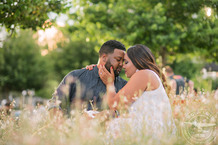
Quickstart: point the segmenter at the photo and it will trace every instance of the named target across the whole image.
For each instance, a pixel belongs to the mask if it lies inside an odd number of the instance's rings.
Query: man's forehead
[[[114,51],[113,55],[119,57],[124,57],[125,51],[123,50],[118,49],[114,49]]]

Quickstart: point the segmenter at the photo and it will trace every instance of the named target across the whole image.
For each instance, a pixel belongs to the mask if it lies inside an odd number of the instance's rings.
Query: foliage
[[[55,74],[57,79],[57,75],[59,80],[63,78],[66,74],[73,70],[78,69],[80,69],[90,64],[96,64],[98,59],[98,53],[94,50],[95,44],[91,42],[87,42],[84,40],[77,40],[75,41],[71,41],[62,46],[61,46],[49,54],[49,56],[48,56],[51,61],[53,61],[54,69]]]
[[[77,5],[76,12],[70,15],[70,16],[75,22],[70,30],[74,33],[85,31],[88,33],[87,37],[91,40],[97,41],[101,43],[106,40],[111,39],[115,39],[120,40],[129,46],[139,43],[147,45],[148,47],[152,49],[156,56],[161,56],[163,61],[162,60],[164,66],[167,62],[167,57],[170,55],[175,55],[178,53],[188,53],[198,51],[203,51],[202,55],[211,60],[217,60],[217,54],[215,53],[217,49],[216,45],[217,39],[217,5],[218,5],[216,1],[203,1],[199,0],[189,1],[170,0],[166,1],[155,0],[133,0],[122,1],[110,0],[104,1],[88,0],[90,1],[82,0],[79,1],[74,1],[74,5]],[[205,13],[205,7],[210,6],[213,10],[212,16],[207,17]]]
[[[217,53],[218,49],[217,45],[218,39],[218,22],[217,15],[218,13],[215,13],[216,12],[214,8],[214,13],[215,14],[209,17],[205,15],[205,8],[201,9],[200,9],[198,13],[198,17],[193,19],[190,21],[189,22],[187,29],[187,33],[188,33],[187,37],[181,41],[181,47],[182,47],[186,48],[182,52],[192,51],[193,52],[199,52],[203,59],[205,59],[209,62],[214,62],[212,61],[218,62],[218,58]],[[218,6],[217,2],[216,4],[216,8]]]
[[[180,75],[182,75],[185,79],[189,79],[193,81],[194,81],[194,87],[199,90],[209,91],[216,90],[218,85],[217,83],[217,79],[208,78],[206,79],[202,78],[202,69],[205,65],[205,63],[200,60],[198,59],[200,58],[194,58],[190,56],[184,56],[182,57],[178,55],[178,58],[174,60],[172,64],[169,65],[173,68],[175,74]]]
[[[1,56],[0,63],[0,78],[1,82],[0,87],[3,92],[7,92],[11,90],[17,91],[21,91],[24,89],[35,89],[37,90],[42,88],[47,78],[47,67],[46,63],[44,59],[41,55],[39,46],[36,44],[32,37],[32,33],[31,33],[27,31],[22,31],[18,37],[9,39],[8,40],[4,42],[3,46],[0,50],[1,51],[0,56]]]
[[[200,75],[201,74],[201,70],[203,66],[204,65],[199,62],[200,63],[195,63],[190,59],[192,58],[184,57],[180,60],[178,59],[174,60],[172,64],[171,65],[172,69],[173,68],[175,74],[181,75],[186,78],[189,79],[191,79],[195,77]]]
[[[3,0],[2,2],[1,0],[0,11],[1,25],[5,26],[8,30],[14,30],[16,26],[18,26],[22,29],[25,29],[32,28],[32,30],[36,30],[38,26],[39,27],[48,27],[50,26],[49,21],[47,24],[45,21],[49,19],[47,14],[52,11],[57,13],[64,12],[66,9],[66,1],[56,0]]]
[[[24,89],[33,89],[36,91],[36,95],[46,98],[50,98],[55,89],[58,85],[58,83],[66,74],[75,69],[80,69],[89,64],[96,64],[98,59],[98,53],[94,50],[95,44],[92,42],[87,42],[81,39],[63,43],[60,43],[58,48],[45,56],[41,56],[40,49],[41,49],[35,42],[32,38],[33,34],[28,31],[21,31],[18,37],[11,38],[4,42],[3,47],[0,51],[0,81],[1,79],[0,89],[5,97],[9,94],[4,94],[4,92],[8,93],[10,91],[20,91],[20,92]]]
[[[214,0],[193,0],[189,1],[171,0],[166,1],[156,0],[128,0],[124,1],[112,0],[107,0],[103,1],[97,0],[73,0],[73,6],[74,12],[71,13],[67,12],[69,4],[67,0],[62,1],[58,0],[3,0],[0,4],[0,11],[1,26],[5,26],[9,30],[13,31],[17,26],[22,29],[30,28],[35,31],[39,26],[45,28],[50,26],[51,22],[47,21],[49,12],[62,13],[67,13],[69,17],[75,23],[71,26],[69,25],[61,29],[69,39],[69,43],[59,44],[58,48],[46,56],[41,57],[37,49],[38,45],[34,44],[30,34],[27,34],[28,38],[22,34],[16,39],[14,38],[5,42],[3,47],[0,51],[0,75],[1,83],[0,90],[7,89],[20,90],[30,88],[43,89],[37,92],[42,96],[49,96],[56,85],[68,72],[75,69],[79,69],[89,64],[96,64],[98,56],[97,53],[101,45],[106,41],[110,39],[115,39],[124,43],[127,48],[132,45],[139,43],[147,45],[155,55],[159,65],[171,64],[174,68],[176,73],[183,75],[191,79],[195,79],[202,65],[194,64],[191,58],[184,57],[187,53],[199,54],[201,59],[206,60],[211,62],[218,61],[217,51],[218,33],[218,21],[217,17],[218,11],[218,3]],[[206,7],[212,8],[211,16],[206,16]],[[25,57],[26,59],[19,59]]]
[[[202,79],[202,77],[196,76],[193,80],[195,83],[195,89],[196,87],[198,91],[203,91],[201,90],[206,91],[212,91],[217,89],[218,87],[218,79],[214,79],[210,78]]]

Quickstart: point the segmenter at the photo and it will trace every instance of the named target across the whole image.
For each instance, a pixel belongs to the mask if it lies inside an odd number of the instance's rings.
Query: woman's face
[[[128,77],[126,78],[129,78],[135,73],[137,69],[132,62],[128,56],[126,52],[124,58],[124,60],[123,68],[124,68],[126,76]]]

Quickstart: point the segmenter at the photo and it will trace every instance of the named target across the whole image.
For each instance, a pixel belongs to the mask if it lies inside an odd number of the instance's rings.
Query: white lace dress
[[[155,74],[159,81],[159,87],[155,90],[149,91],[145,91],[131,106],[130,105],[128,118],[124,118],[120,117],[115,119],[110,122],[107,128],[106,134],[108,139],[111,140],[118,138],[124,135],[125,136],[134,136],[132,137],[138,136],[136,137],[143,136],[150,136],[153,138],[158,138],[162,136],[167,134],[168,135],[175,134],[176,129],[175,126],[172,116],[172,112],[171,107],[168,96],[167,95],[159,77],[156,73],[152,71]]]

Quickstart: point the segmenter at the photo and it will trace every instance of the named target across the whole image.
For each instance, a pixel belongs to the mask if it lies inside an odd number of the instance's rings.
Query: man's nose
[[[125,69],[125,65],[123,65],[122,68]]]
[[[123,61],[121,60],[119,64],[121,66],[123,66]]]

